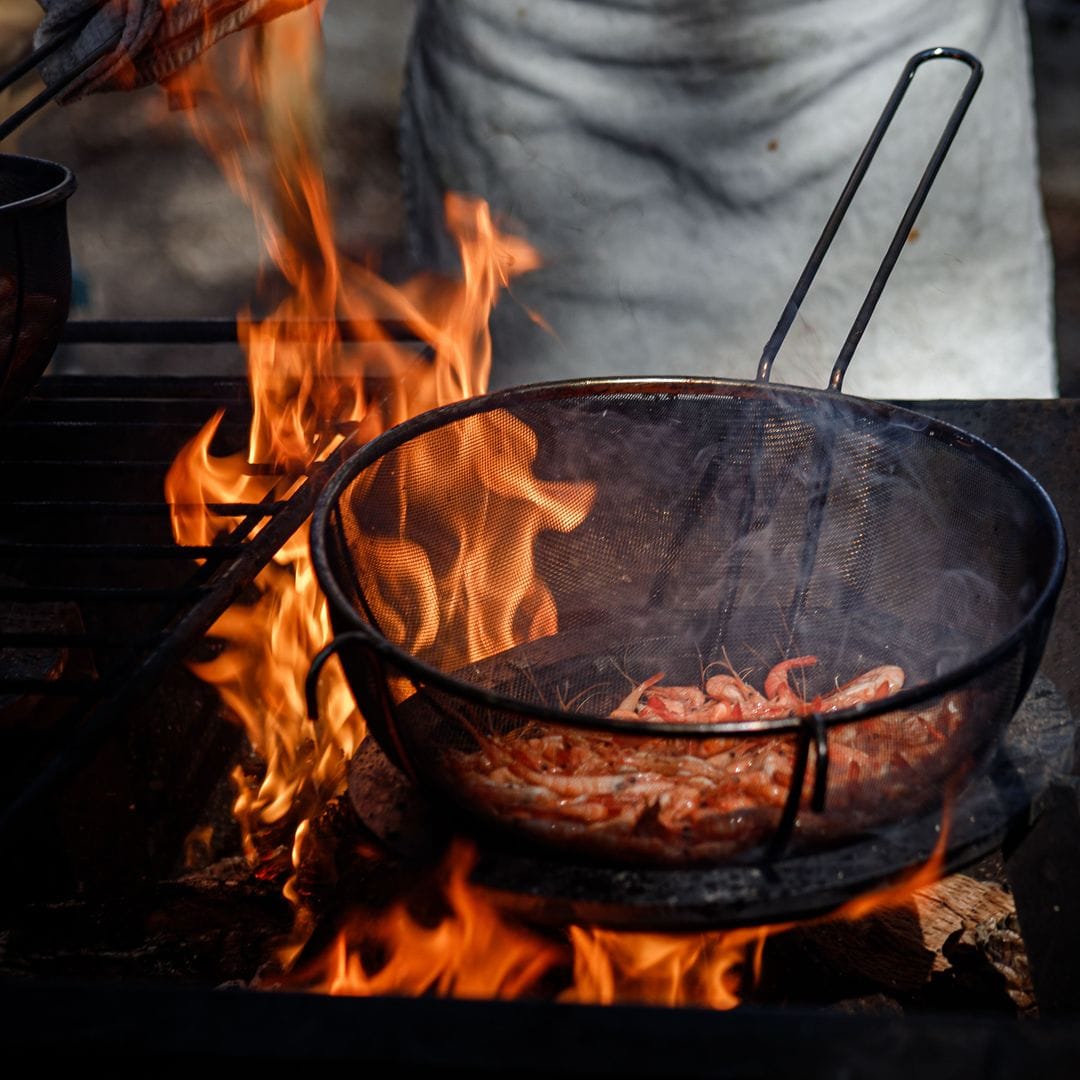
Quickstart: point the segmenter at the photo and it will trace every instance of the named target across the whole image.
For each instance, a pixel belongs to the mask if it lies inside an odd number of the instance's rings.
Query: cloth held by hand
[[[66,81],[72,72],[113,38],[117,44],[58,96],[60,102],[70,102],[89,93],[110,90],[132,89],[170,78],[224,36],[308,5],[311,0],[38,0],[45,13],[34,40],[39,47],[69,29],[73,23],[86,22],[75,38],[43,62],[38,71],[49,87]]]

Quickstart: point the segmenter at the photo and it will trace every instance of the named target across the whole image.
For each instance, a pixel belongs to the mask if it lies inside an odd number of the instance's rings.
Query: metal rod
[[[239,544],[182,546],[178,544],[121,544],[0,541],[0,555],[25,558],[69,559],[92,558],[150,559],[175,560],[206,559],[219,560],[235,556]]]
[[[83,513],[122,516],[154,515],[164,513],[171,509],[204,509],[203,504],[182,502],[173,503],[159,502],[116,502],[85,500],[42,501],[28,500],[8,501],[0,498],[0,507],[19,512],[42,512],[67,514],[76,511]],[[206,504],[205,508],[220,516],[241,517],[253,514],[268,517],[278,513],[288,505],[284,500],[265,503]]]
[[[91,429],[95,431],[110,431],[116,429],[123,431],[149,430],[154,431],[186,431],[200,428],[205,425],[206,417],[200,420],[194,417],[182,420],[158,422],[154,421],[128,421],[114,417],[103,417],[59,419],[50,422],[50,432],[59,431]],[[5,428],[10,429],[30,428],[40,429],[42,421],[32,418],[16,417],[5,422]],[[222,420],[220,428],[232,427],[243,430],[247,425],[246,420]]]
[[[830,377],[828,389],[839,392],[848,366],[896,261],[982,78],[983,68],[979,60],[965,50],[939,47],[922,51],[909,59],[841,194],[760,358],[756,380],[767,383],[775,359],[854,196],[918,68],[927,61],[938,59],[957,60],[967,65],[971,72],[883,260],[838,357]]]
[[[7,138],[24,123],[55,98],[61,94],[100,60],[120,42],[123,31],[118,31],[54,85],[48,86],[28,103],[0,124],[0,142]]]
[[[174,461],[148,461],[144,462],[132,461],[88,460],[78,462],[79,469],[102,469],[112,473],[119,471],[156,471],[162,474],[173,465]],[[15,466],[21,470],[34,469],[71,469],[71,462],[60,459],[12,458],[0,457],[0,463]],[[294,479],[303,473],[287,473],[285,469],[277,465],[245,463],[240,474],[249,477],[281,477],[290,476]]]
[[[137,604],[156,603],[172,600],[190,600],[206,594],[209,590],[205,586],[166,588],[103,586],[6,586],[0,587],[0,600],[16,603],[59,602],[83,600],[96,602]]]
[[[73,320],[66,324],[61,340],[70,344],[182,344],[188,345],[237,344],[241,339],[238,321],[233,317],[198,319],[108,320]],[[362,322],[340,319],[336,320],[268,320],[258,324],[272,328],[282,339],[293,341],[322,341],[331,329],[344,343],[364,343],[386,339],[423,344],[417,340],[414,330],[401,320],[366,320]]]
[[[17,825],[23,814],[58,784],[74,772],[112,730],[132,704],[163,675],[166,669],[209,629],[221,614],[237,599],[257,573],[310,516],[319,492],[347,455],[354,450],[360,438],[355,432],[330,454],[292,496],[284,509],[244,546],[239,558],[223,567],[212,583],[195,604],[187,607],[166,630],[160,647],[142,658],[133,668],[124,670],[117,686],[110,678],[107,697],[85,714],[59,753],[21,789],[17,796],[0,814],[0,837]]]
[[[830,377],[829,389],[839,392],[850,361],[865,331],[900,253],[907,241],[912,228],[982,78],[983,69],[978,60],[966,53],[935,50],[932,56],[925,56],[919,63],[939,56],[960,60],[971,67],[971,73],[896,231],[838,356]],[[913,68],[908,77],[909,82],[914,73]]]
[[[104,634],[93,634],[80,632],[44,631],[31,631],[21,632],[0,630],[0,647],[35,648],[96,648],[129,649],[135,647],[142,649],[153,645],[157,639],[153,635],[133,642],[130,637]]]
[[[162,472],[168,469],[173,463],[172,461],[157,460],[138,461],[124,460],[80,460],[78,464],[79,469],[103,469],[113,473],[120,471],[153,471]],[[0,457],[0,464],[15,466],[21,470],[30,469],[71,469],[72,462],[59,459]]]
[[[141,406],[154,399],[168,398],[171,404],[178,406],[196,402],[214,401],[224,406],[251,405],[246,380],[239,376],[137,375],[50,374],[34,387],[29,396],[31,400],[47,399],[55,406],[67,405],[73,401],[85,404],[116,401],[135,402]],[[81,323],[68,323],[77,326],[86,325]]]
[[[72,679],[68,678],[48,679],[22,679],[0,678],[0,693],[38,696],[43,697],[62,697],[75,698],[100,697],[104,689],[97,680],[88,678]]]
[[[824,812],[825,808],[828,783],[829,760],[828,737],[821,715],[814,715],[809,721],[812,726],[815,750],[815,764],[813,788],[811,800],[811,809],[819,813]]]
[[[769,841],[768,856],[771,860],[775,860],[783,853],[792,835],[799,810],[808,762],[812,730],[804,723],[795,737],[796,743],[789,788],[777,827]]]
[[[33,70],[42,61],[79,35],[85,27],[85,22],[77,20],[65,27],[44,44],[38,47],[0,76],[0,92],[4,91]]]

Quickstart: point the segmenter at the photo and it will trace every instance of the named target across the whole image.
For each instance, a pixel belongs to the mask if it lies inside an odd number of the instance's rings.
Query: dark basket
[[[329,603],[347,679],[381,746],[419,783],[485,824],[605,859],[671,864],[719,861],[776,850],[784,842],[838,843],[936,804],[982,760],[1023,696],[1037,667],[1065,566],[1065,537],[1050,498],[1024,470],[990,446],[947,425],[901,409],[826,392],[709,380],[599,380],[510,390],[435,411],[394,429],[353,456],[321,496],[312,531],[316,569]],[[663,670],[667,685],[701,684],[703,667],[716,662],[762,675],[774,662],[803,654],[819,657],[805,676],[808,699],[879,664],[903,666],[907,681],[900,693],[841,712],[710,725],[620,721],[607,716],[633,684]],[[508,608],[501,628],[483,628],[468,604]],[[700,789],[693,813],[677,801],[683,780]]]
[[[71,291],[71,263],[67,226],[66,203],[76,186],[74,175],[62,165],[19,156],[0,155],[0,414],[21,398],[39,377],[53,355],[68,314]]]

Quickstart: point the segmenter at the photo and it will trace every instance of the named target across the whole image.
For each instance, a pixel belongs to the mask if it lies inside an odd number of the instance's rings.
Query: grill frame
[[[537,1075],[596,1064],[596,1071],[622,1075],[670,1075],[675,1046],[679,1073],[714,1075],[717,1045],[740,1047],[723,1071],[749,1077],[789,1059],[810,1075],[829,1075],[864,1058],[880,1071],[882,1038],[888,1040],[897,1075],[906,1076],[914,1065],[930,1075],[984,1074],[985,1061],[993,1059],[1006,1072],[1040,1063],[1047,1073],[1071,1077],[1080,1038],[1074,1024],[1016,1022],[998,1015],[849,1016],[821,1010],[750,1008],[724,1015],[698,1010],[620,1006],[604,1009],[532,1002],[457,1002],[387,998],[342,1000],[318,996],[217,990],[150,973],[124,985],[96,976],[60,977],[44,966],[24,976],[0,978],[5,1046],[43,1056],[77,1053],[84,1057],[115,1054],[190,1064],[222,1058],[356,1061],[395,1075],[403,1065],[417,1065],[430,1075],[501,1074],[526,1044]],[[1076,792],[1065,785],[1055,790],[1055,805],[1005,840],[1005,854],[1044,1015],[1080,1010],[1075,964],[1080,930],[1075,918],[1080,885]],[[1080,526],[1080,491],[1075,484],[1075,454],[1080,445],[1080,402],[921,402],[917,408],[979,433],[1021,461],[1037,462],[1040,476],[1053,493],[1071,534]],[[1075,716],[1080,703],[1076,567],[1067,576],[1043,667],[1068,700]],[[242,380],[218,380],[242,394]]]
[[[0,678],[0,694],[58,698],[60,738],[51,746],[32,748],[38,765],[0,812],[0,837],[13,831],[38,802],[79,769],[159,680],[202,639],[217,618],[239,597],[282,545],[309,517],[317,493],[354,445],[352,430],[345,430],[342,445],[304,473],[300,487],[286,500],[273,495],[302,478],[282,470],[270,494],[260,504],[217,505],[217,511],[237,518],[223,544],[191,549],[166,541],[103,543],[82,540],[45,542],[5,537],[0,543],[0,558],[33,566],[47,555],[50,560],[28,584],[0,586],[0,600],[27,605],[77,603],[95,611],[103,605],[115,609],[105,621],[114,623],[128,610],[140,628],[139,641],[121,640],[122,655],[103,665],[101,660],[118,643],[95,631],[0,632],[0,646],[6,650],[53,648],[86,650],[93,659],[91,675],[83,679]],[[0,510],[18,513],[19,536],[56,535],[49,521],[82,513],[92,523],[121,518],[123,534],[153,531],[169,513],[165,499],[47,497],[22,499],[12,496],[12,489],[73,468],[76,447],[100,445],[103,453],[77,462],[84,475],[122,472],[132,488],[164,472],[175,453],[220,408],[235,422],[230,449],[238,449],[251,413],[245,380],[236,378],[54,376],[46,379],[0,423],[0,462],[9,477],[0,494]],[[121,561],[136,583],[63,586],[50,579],[50,570],[92,559]],[[124,457],[126,445],[143,446],[150,441],[150,456]],[[38,445],[59,445],[65,453],[34,457]],[[163,574],[176,580],[163,586],[146,586]],[[100,477],[106,487],[118,487],[115,477]],[[138,608],[152,608],[152,615],[136,618]]]

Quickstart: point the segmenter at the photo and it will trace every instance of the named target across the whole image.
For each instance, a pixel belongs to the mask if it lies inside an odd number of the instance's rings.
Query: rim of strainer
[[[645,377],[630,376],[568,380],[513,387],[432,409],[393,427],[357,450],[341,465],[321,493],[313,514],[310,541],[316,575],[335,616],[336,638],[349,631],[360,635],[368,646],[410,678],[417,690],[429,685],[486,708],[503,710],[566,727],[668,738],[707,737],[798,733],[810,722],[830,727],[862,720],[924,703],[968,684],[1023,645],[1040,622],[1051,613],[1062,583],[1067,559],[1067,542],[1059,513],[1044,488],[1026,469],[988,442],[953,425],[897,405],[810,388],[707,377]],[[327,551],[328,520],[343,491],[363,469],[413,438],[466,417],[525,400],[538,401],[607,394],[643,394],[674,397],[695,394],[756,399],[783,395],[827,400],[832,408],[870,416],[886,423],[906,419],[906,424],[967,451],[987,455],[1001,474],[1012,477],[1041,504],[1053,536],[1054,559],[1045,584],[1028,611],[1004,638],[971,660],[942,675],[880,699],[845,710],[769,719],[674,724],[662,721],[628,721],[587,713],[571,712],[489,691],[435,668],[389,641],[357,612],[336,580]]]

